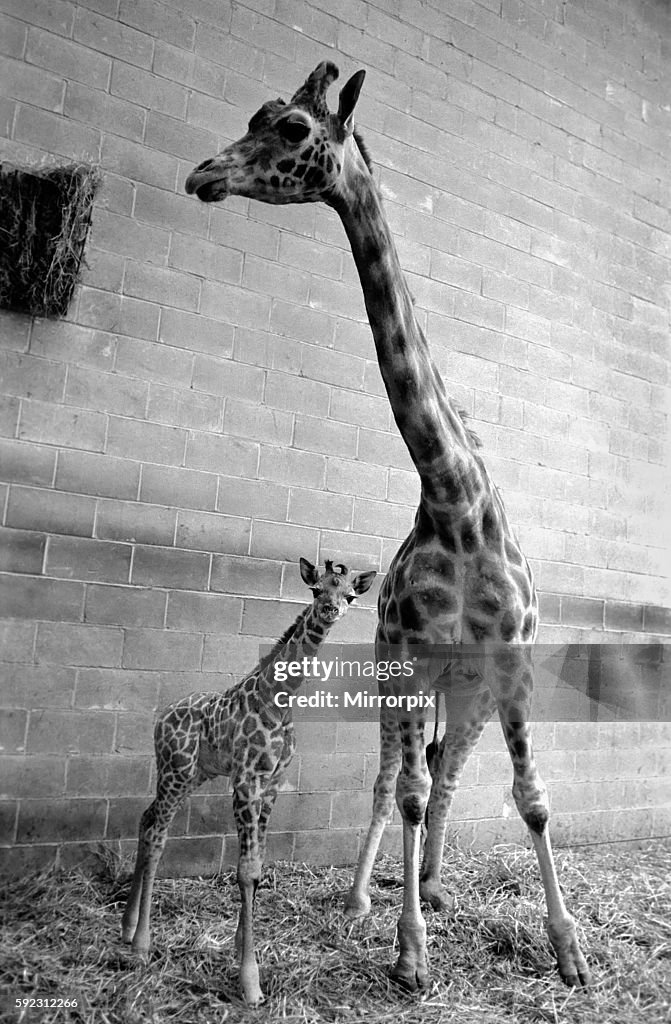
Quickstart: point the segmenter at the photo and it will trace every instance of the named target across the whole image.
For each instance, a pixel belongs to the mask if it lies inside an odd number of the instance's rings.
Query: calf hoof
[[[244,1002],[249,1009],[258,1009],[265,1001],[265,997],[260,989],[255,992],[253,991],[248,994],[247,993],[243,993]]]
[[[559,973],[562,980],[567,986],[588,988],[591,983],[591,975],[579,945],[573,920],[570,916],[568,919],[558,924],[546,923],[548,936],[556,954]]]
[[[558,957],[558,968],[561,979],[567,986],[574,987],[589,988],[592,982],[591,973],[576,942],[575,948],[564,952],[560,961]]]
[[[138,935],[136,931],[131,943],[131,948],[133,952],[143,959],[147,959],[150,951],[150,939],[148,935]]]
[[[345,901],[344,908],[344,912],[346,917],[351,920],[359,919],[368,915],[371,910],[371,902],[370,897],[366,894],[361,894],[351,890]]]
[[[428,902],[434,911],[441,912],[451,912],[454,910],[455,900],[453,896],[447,892],[440,882],[435,882],[428,879],[426,880],[420,880],[420,897],[423,901]]]
[[[581,987],[585,989],[590,987],[592,983],[591,973],[588,968],[581,970],[576,970],[570,973],[566,973],[560,968],[560,976],[562,981],[569,987]]]
[[[241,968],[240,977],[240,982],[245,1003],[250,1009],[255,1009],[261,1005],[265,1000],[265,998],[260,985],[258,968],[255,962],[252,964],[243,964]]]

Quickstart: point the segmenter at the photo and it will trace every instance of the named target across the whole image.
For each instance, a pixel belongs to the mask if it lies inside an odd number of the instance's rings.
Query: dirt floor
[[[578,922],[582,946],[595,977],[590,991],[567,990],[558,978],[542,924],[542,891],[531,852],[505,846],[485,855],[446,849],[443,879],[457,897],[455,911],[448,916],[426,909],[432,985],[425,994],[409,995],[390,984],[386,971],[395,959],[395,928],[401,900],[401,864],[389,857],[379,860],[374,878],[372,915],[363,921],[349,924],[341,911],[352,870],[279,863],[269,866],[257,898],[257,946],[266,1003],[254,1012],[241,1003],[232,945],[238,910],[237,886],[231,873],[203,880],[183,879],[158,882],[155,900],[153,950],[147,962],[139,961],[120,940],[120,920],[131,865],[103,862],[100,873],[46,873],[11,883],[3,889],[0,1020],[82,1022],[89,1024],[208,1024],[212,1022],[379,1022],[480,1024],[554,1022],[565,1024],[653,1023],[671,1020],[671,847],[656,843],[641,851],[558,853],[560,876],[567,903]],[[76,1008],[15,1008],[16,1000],[76,999]]]

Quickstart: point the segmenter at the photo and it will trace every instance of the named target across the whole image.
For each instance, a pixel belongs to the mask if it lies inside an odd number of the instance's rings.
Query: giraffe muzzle
[[[229,194],[225,182],[220,173],[215,178],[206,170],[197,169],[190,173],[185,182],[185,192],[190,195],[195,193],[199,200],[206,203],[222,200]]]

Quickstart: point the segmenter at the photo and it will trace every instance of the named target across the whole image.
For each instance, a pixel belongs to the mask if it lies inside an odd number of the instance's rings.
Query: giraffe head
[[[344,615],[350,603],[358,596],[366,592],[370,587],[376,575],[376,571],[367,571],[352,576],[347,567],[339,563],[334,565],[332,561],[326,560],[323,574],[306,559],[300,558],[301,577],[314,594],[313,608],[316,615],[325,625],[330,626]]]
[[[327,88],[340,75],[336,64],[324,61],[316,67],[288,103],[281,99],[269,100],[249,120],[247,133],[220,153],[198,165],[187,178],[185,186],[187,194],[195,194],[204,202],[219,201],[230,195],[238,195],[275,204],[327,201],[337,194],[339,178],[342,172],[345,149],[353,132],[353,113],[365,75],[363,70],[355,72],[340,92],[338,113],[332,114],[326,103]]]

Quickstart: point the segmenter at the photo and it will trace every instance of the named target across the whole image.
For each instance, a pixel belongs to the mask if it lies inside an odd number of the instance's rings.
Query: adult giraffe
[[[382,709],[380,768],[374,791],[373,817],[345,910],[354,918],[370,910],[368,888],[375,855],[395,797],[403,820],[404,896],[398,928],[400,954],[392,975],[409,990],[428,985],[425,923],[421,913],[420,895],[439,908],[448,904],[439,879],[447,813],[459,774],[495,706],[498,710],[514,770],[513,795],[536,850],[547,902],[547,929],[564,982],[587,984],[590,976],[559,888],[548,832],[548,798],[533,759],[529,723],[533,679],[530,652],[537,626],[537,604],[530,570],[507,520],[502,502],[456,406],[448,397],[419,324],[364,147],[354,130],[353,113],[366,72],[358,70],[341,89],[337,114],[329,112],[325,93],[340,72],[332,62],[321,62],[287,104],[281,98],[267,102],[252,116],[245,136],[194,169],[186,181],[186,191],[209,203],[236,194],[275,204],[322,201],[333,208],[343,221],[357,267],[382,375],[396,421],[421,480],[421,499],[414,526],[393,560],[380,593],[376,645],[406,648],[411,645],[494,644],[481,672],[455,672],[438,681],[448,708],[446,733],[431,755],[431,784],[424,751],[424,718]],[[429,828],[420,872],[421,827],[426,817]]]

